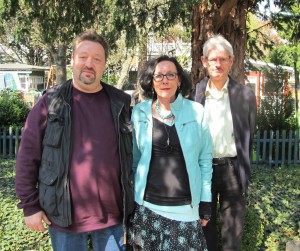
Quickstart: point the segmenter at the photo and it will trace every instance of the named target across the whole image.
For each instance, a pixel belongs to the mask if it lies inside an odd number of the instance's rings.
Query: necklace
[[[174,121],[173,119],[170,126],[169,125],[169,130],[167,130],[166,123],[163,122],[165,130],[166,130],[167,136],[167,146],[166,144],[165,148],[166,153],[171,153],[173,149],[171,145],[170,144],[170,132],[172,128]]]
[[[174,116],[172,112],[167,115],[163,115],[159,105],[158,100],[156,100],[156,106],[155,104],[156,111],[160,118],[164,119],[162,120],[172,118]]]

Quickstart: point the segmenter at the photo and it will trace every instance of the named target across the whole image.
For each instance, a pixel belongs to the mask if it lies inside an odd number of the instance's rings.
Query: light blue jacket
[[[212,142],[208,126],[204,119],[204,109],[202,105],[184,98],[179,94],[177,98],[171,105],[171,110],[175,117],[175,125],[178,135],[186,164],[192,199],[191,206],[196,206],[202,201],[207,202],[211,201],[212,158]],[[133,110],[131,119],[134,125],[133,140],[133,161],[134,187],[135,201],[142,206],[150,163],[152,148],[152,137],[153,121],[151,105],[154,100],[147,100],[136,105]]]

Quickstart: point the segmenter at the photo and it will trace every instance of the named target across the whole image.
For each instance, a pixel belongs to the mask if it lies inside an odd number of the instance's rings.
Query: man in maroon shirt
[[[103,38],[93,31],[86,31],[77,36],[74,41],[72,59],[73,77],[65,83],[50,90],[42,97],[29,114],[25,124],[16,164],[16,189],[17,195],[20,200],[18,207],[23,209],[26,225],[31,229],[37,231],[46,231],[45,225],[49,225],[49,230],[54,250],[87,250],[87,241],[90,237],[94,250],[125,250],[124,235],[128,215],[132,212],[133,204],[132,182],[130,176],[132,153],[131,134],[132,128],[129,117],[130,103],[129,95],[100,81],[105,68],[108,54],[108,47]]]

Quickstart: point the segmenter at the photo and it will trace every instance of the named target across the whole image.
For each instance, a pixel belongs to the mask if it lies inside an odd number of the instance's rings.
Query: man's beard
[[[92,84],[93,84],[96,78],[96,74],[94,70],[93,69],[85,68],[84,68],[79,75],[79,79],[82,83],[87,85]],[[82,72],[86,69],[91,71],[94,72],[90,74],[84,73]],[[88,77],[86,76],[87,74],[88,76]]]

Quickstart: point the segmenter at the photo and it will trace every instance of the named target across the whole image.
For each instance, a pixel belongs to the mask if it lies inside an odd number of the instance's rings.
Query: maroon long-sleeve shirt
[[[85,232],[108,227],[120,223],[122,219],[122,194],[120,180],[120,166],[118,150],[118,141],[111,111],[109,99],[104,90],[96,93],[84,93],[74,88],[72,91],[72,156],[69,174],[72,211],[72,225],[66,228],[59,229],[77,232]],[[16,164],[16,188],[17,196],[21,201],[18,205],[19,208],[23,208],[25,217],[31,215],[41,210],[38,199],[38,191],[36,187],[42,151],[42,140],[46,125],[47,111],[46,95],[44,95],[35,106],[30,113],[25,124]]]

